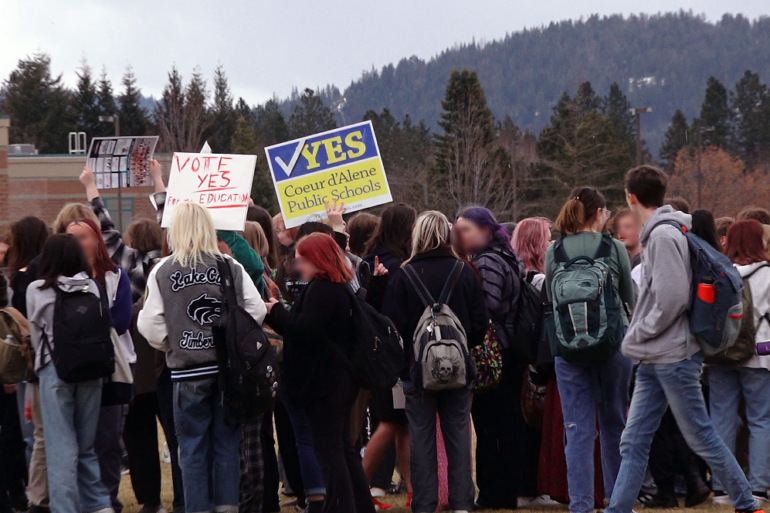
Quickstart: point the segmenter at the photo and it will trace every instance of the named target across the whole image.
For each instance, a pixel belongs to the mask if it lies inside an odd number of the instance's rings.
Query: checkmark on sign
[[[288,164],[285,163],[281,157],[276,157],[275,160],[283,170],[287,176],[290,176],[298,160],[303,148],[304,148],[305,140],[304,138],[299,140],[294,152],[293,156]]]

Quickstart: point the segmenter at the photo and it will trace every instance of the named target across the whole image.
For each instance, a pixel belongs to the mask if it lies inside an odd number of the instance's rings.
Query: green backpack
[[[741,301],[743,308],[743,313],[737,338],[734,344],[728,348],[713,355],[706,357],[705,362],[709,364],[722,365],[738,365],[750,359],[757,354],[756,335],[758,328],[754,321],[754,313],[753,302],[749,280],[750,277],[759,270],[769,265],[764,264],[759,266],[750,273],[743,277],[744,285]],[[767,313],[759,321],[767,320]]]
[[[600,363],[609,360],[618,350],[623,338],[622,311],[615,296],[609,262],[613,245],[612,239],[604,234],[594,257],[579,256],[569,260],[561,238],[554,245],[555,268],[551,282],[551,297],[553,313],[549,320],[553,325],[549,329],[552,355],[561,357],[568,362],[578,364]]]

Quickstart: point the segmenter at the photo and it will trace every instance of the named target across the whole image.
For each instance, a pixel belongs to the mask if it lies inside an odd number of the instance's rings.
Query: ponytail
[[[562,208],[553,226],[564,235],[571,235],[580,232],[595,219],[597,210],[606,207],[606,200],[603,194],[597,190],[591,187],[579,187],[572,191],[569,199]]]

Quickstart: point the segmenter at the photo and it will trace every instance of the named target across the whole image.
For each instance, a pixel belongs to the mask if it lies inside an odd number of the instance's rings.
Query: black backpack
[[[352,343],[350,353],[345,356],[354,379],[361,388],[368,390],[389,390],[396,384],[401,370],[404,365],[403,340],[391,320],[378,312],[348,287],[347,288],[350,297],[351,309],[351,328],[350,335]]]
[[[231,266],[226,260],[220,259],[217,263],[224,295],[224,305],[218,324],[214,326],[213,330],[219,369],[219,380],[228,417],[236,422],[253,420],[268,410],[273,403],[277,394],[278,380],[278,358],[274,347],[269,342],[260,325],[243,307],[238,304]]]
[[[520,363],[532,364],[537,362],[539,344],[542,336],[544,313],[544,307],[541,292],[532,285],[532,281],[537,272],[531,271],[525,277],[521,277],[520,284],[520,291],[518,303],[515,336],[511,341],[511,345]]]
[[[67,383],[76,383],[109,377],[115,372],[115,357],[113,343],[111,337],[111,324],[108,304],[106,300],[106,291],[100,290],[100,298],[89,291],[90,285],[84,285],[82,289],[72,292],[66,292],[54,286],[56,296],[53,313],[53,331],[54,345],[53,349],[44,332],[43,344],[50,355],[59,379]]]

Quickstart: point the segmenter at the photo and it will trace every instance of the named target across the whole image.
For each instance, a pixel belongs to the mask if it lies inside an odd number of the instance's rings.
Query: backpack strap
[[[610,236],[606,234],[602,234],[601,240],[598,248],[594,257],[595,260],[601,258],[609,258],[611,254],[613,246],[614,245]]]
[[[225,307],[220,315],[220,321],[221,325],[227,325],[227,313],[235,309],[238,305],[233,276],[231,266],[225,258],[217,259],[217,266],[220,276],[220,283],[225,296]]]
[[[452,296],[460,277],[465,264],[461,261],[457,260],[450,274],[449,278],[444,287],[439,298],[439,304],[448,304]]]
[[[416,291],[425,308],[432,307],[436,302],[419,277],[415,269],[409,264],[403,267],[405,274]]]
[[[747,280],[752,276],[758,271],[763,268],[770,266],[767,262],[763,262],[762,264],[753,270],[748,274],[747,275],[742,277],[743,280]]]
[[[565,251],[563,241],[564,237],[562,235],[554,244],[554,257],[556,263],[566,263],[569,259],[569,258]]]

